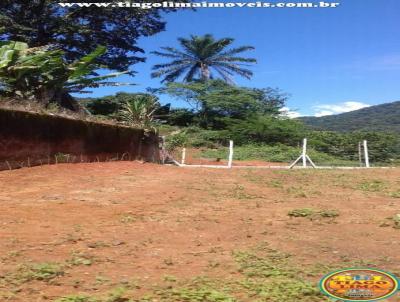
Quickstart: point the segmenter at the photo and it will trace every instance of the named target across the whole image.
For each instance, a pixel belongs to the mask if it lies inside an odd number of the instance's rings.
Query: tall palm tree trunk
[[[207,64],[201,63],[201,79],[204,81],[206,81],[210,79],[210,72],[209,68]]]

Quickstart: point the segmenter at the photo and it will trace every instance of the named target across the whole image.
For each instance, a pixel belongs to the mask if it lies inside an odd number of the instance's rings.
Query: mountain
[[[343,132],[364,130],[371,131],[400,132],[400,101],[382,104],[340,114],[320,117],[304,117],[298,118],[313,129],[320,130],[326,130]]]

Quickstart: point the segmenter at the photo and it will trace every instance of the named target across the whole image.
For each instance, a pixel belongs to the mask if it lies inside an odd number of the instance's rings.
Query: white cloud
[[[347,102],[340,103],[334,104],[326,104],[314,106],[315,114],[313,115],[317,117],[343,113],[360,109],[367,107],[371,106],[370,105],[360,102],[349,101]]]
[[[289,107],[284,107],[280,109],[281,114],[289,118],[296,118],[301,116],[301,114],[299,112],[291,110]]]

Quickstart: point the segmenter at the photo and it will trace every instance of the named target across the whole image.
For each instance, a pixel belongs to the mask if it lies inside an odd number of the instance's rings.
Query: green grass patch
[[[274,250],[268,249],[262,250],[236,253],[235,258],[239,265],[240,271],[244,274],[246,278],[238,283],[244,289],[251,301],[266,301],[270,302],[293,301],[306,302],[323,301],[327,301],[319,291],[316,285],[306,280],[303,274],[303,271],[295,267],[290,261],[290,255],[278,252]]]
[[[35,280],[40,281],[49,282],[58,277],[64,275],[64,270],[63,266],[57,263],[39,263],[35,264],[27,264],[19,266],[15,272],[7,276],[6,280],[14,284],[19,284],[29,282]]]
[[[387,187],[387,183],[381,180],[367,180],[358,184],[357,189],[368,192],[380,192],[384,191]]]
[[[119,287],[105,294],[88,295],[84,294],[65,296],[52,302],[175,302],[239,302],[243,301],[262,302],[281,302],[285,301],[308,302],[316,302],[329,301],[320,292],[316,283],[306,280],[311,275],[307,269],[299,268],[293,263],[290,255],[271,249],[265,244],[261,244],[255,248],[244,251],[235,251],[232,255],[236,263],[239,276],[226,277],[222,279],[213,279],[205,277],[198,277],[188,280],[179,280],[175,277],[165,277],[163,284],[149,287],[147,293],[140,294],[130,287]],[[325,269],[321,274],[326,273]]]
[[[190,284],[177,288],[166,288],[157,290],[153,296],[153,300],[145,300],[141,299],[140,302],[150,301],[154,301],[177,302],[179,301],[184,302],[239,302],[233,296],[226,292],[222,289],[216,289],[219,287],[213,282],[208,281],[200,278],[200,279],[192,281]]]
[[[400,198],[400,190],[397,191],[391,192],[388,193],[388,194],[390,197],[395,198]]]

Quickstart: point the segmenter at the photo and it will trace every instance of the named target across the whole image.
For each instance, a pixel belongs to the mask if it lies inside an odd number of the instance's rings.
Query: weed
[[[283,184],[281,180],[277,179],[273,179],[269,181],[268,184],[270,187],[277,188],[282,188],[283,186]]]
[[[301,209],[297,209],[291,210],[288,214],[289,216],[294,217],[310,217],[315,214],[315,211],[313,209],[309,208],[303,208]]]
[[[77,243],[79,241],[83,241],[83,239],[81,235],[79,234],[74,234],[68,233],[65,238],[65,241],[68,242]]]
[[[283,277],[271,280],[259,280],[249,279],[241,282],[241,285],[250,292],[251,297],[255,296],[260,299],[253,301],[266,301],[271,302],[294,301],[298,302],[301,301],[308,302],[327,301],[316,287],[310,282]]]
[[[400,190],[392,192],[391,191],[388,195],[393,198],[400,198]]]
[[[68,296],[60,298],[54,301],[55,302],[100,302],[99,300],[89,296],[83,295],[70,295],[72,296]]]
[[[239,265],[239,272],[244,273],[246,277],[252,278],[253,277],[262,278],[282,276],[288,276],[293,274],[293,271],[287,270],[287,260],[289,255],[270,250],[266,256],[259,256],[254,253],[248,252],[238,252],[234,254],[234,258]]]
[[[236,184],[232,192],[232,197],[236,199],[255,199],[260,197],[252,194],[247,193],[244,187],[241,185]]]
[[[120,222],[126,224],[132,223],[136,221],[136,218],[131,215],[125,214],[126,215],[122,215],[121,219],[120,217]]]
[[[293,197],[300,198],[307,198],[307,195],[302,187],[288,187],[286,190],[288,194],[292,195]]]
[[[291,265],[289,261],[289,255],[278,252],[274,250],[269,249],[265,252],[261,253],[255,251],[235,253],[235,258],[239,265],[239,271],[245,275],[246,279],[239,282],[239,290],[244,291],[255,301],[269,301],[273,302],[290,301],[325,301],[318,289],[311,283],[305,280],[302,276],[302,272]]]
[[[12,251],[10,252],[6,255],[0,258],[0,260],[4,262],[12,260],[16,260],[14,259],[22,255],[22,252],[20,251]]]
[[[109,247],[110,245],[102,241],[98,241],[90,243],[89,243],[86,245],[90,248],[96,248]]]
[[[334,218],[339,216],[339,212],[336,210],[332,210],[328,209],[324,210],[316,210],[309,208],[302,208],[300,209],[296,209],[289,211],[288,215],[291,217],[306,217],[311,219],[322,218]]]
[[[396,229],[400,229],[400,214],[397,214],[392,217],[387,217],[385,221],[381,222],[380,227],[389,227],[391,226]]]
[[[383,191],[386,187],[386,183],[384,181],[380,180],[373,180],[369,181],[364,181],[359,184],[357,188],[360,190],[370,192],[379,192]]]
[[[11,258],[22,256],[20,255],[22,254],[21,251],[12,251],[10,252],[9,252],[7,256]]]
[[[108,283],[111,281],[110,279],[104,276],[99,275],[95,277],[96,282],[95,283],[96,285],[100,285]]]
[[[313,302],[328,301],[313,284],[304,279],[310,274],[291,265],[290,255],[269,248],[264,243],[251,250],[234,252],[233,256],[238,265],[238,269],[242,276],[241,280],[226,278],[223,282],[203,277],[198,277],[191,280],[179,281],[174,276],[164,276],[165,285],[152,287],[151,292],[140,297],[134,297],[133,292],[128,292],[128,287],[118,287],[107,294],[95,297],[85,295],[67,296],[53,302],[153,302],[157,301],[170,302],[236,302],[240,301],[269,302],[293,301],[300,302]],[[325,267],[323,273],[327,272]]]
[[[119,287],[112,290],[112,291],[108,293],[108,297],[103,301],[105,302],[126,302],[133,301],[126,296],[127,289],[123,287]]]
[[[177,280],[177,278],[175,276],[167,275],[165,276],[164,277],[164,281],[171,282],[176,282]]]
[[[332,218],[337,217],[339,216],[339,212],[336,210],[322,210],[318,212],[318,215],[324,218]]]
[[[117,287],[109,292],[108,294],[101,298],[97,298],[86,295],[76,295],[66,296],[58,299],[53,302],[127,302],[134,301],[129,298],[126,295],[127,290],[123,287]]]
[[[23,283],[35,280],[48,282],[57,277],[64,275],[63,267],[59,264],[55,263],[38,263],[40,264],[21,265],[17,270],[12,276],[13,279],[19,283]]]
[[[264,178],[260,175],[256,174],[251,171],[248,171],[247,173],[243,175],[245,179],[246,179],[251,182],[258,183],[263,183]]]
[[[61,153],[57,153],[56,155],[55,153],[55,159],[57,163],[64,163],[69,161],[70,155],[70,154]]]
[[[392,218],[394,225],[393,227],[396,229],[400,229],[400,214],[397,214]]]
[[[227,293],[222,289],[218,289],[217,284],[207,279],[201,278],[197,278],[184,286],[173,288],[156,289],[155,294],[158,299],[146,300],[139,300],[140,302],[149,301],[181,302],[238,302],[234,297]]]
[[[93,257],[86,255],[82,253],[78,253],[74,252],[71,259],[68,260],[67,263],[74,266],[84,265],[89,266],[93,263]]]

